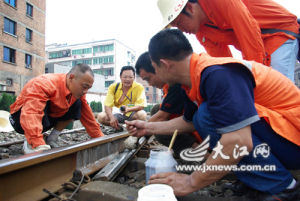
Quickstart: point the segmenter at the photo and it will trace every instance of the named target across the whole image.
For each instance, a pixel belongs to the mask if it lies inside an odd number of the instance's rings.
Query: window
[[[91,65],[92,61],[92,59],[84,59],[86,60],[83,59],[81,60],[76,60],[72,61],[72,65],[73,67],[77,65],[78,64],[84,64]]]
[[[25,67],[28,68],[32,68],[32,56],[28,54],[25,54]]]
[[[101,57],[93,58],[93,63],[94,65],[99,64],[105,63],[103,64],[109,63],[113,63],[114,61],[114,56],[103,56],[105,57]]]
[[[104,69],[104,75],[109,76],[113,76],[114,74],[114,69],[112,68],[106,68],[108,69]]]
[[[4,31],[11,34],[16,35],[16,22],[13,21],[5,17],[4,20]]]
[[[3,60],[7,62],[14,63],[15,63],[15,56],[16,52],[15,50],[4,46],[3,53]]]
[[[7,78],[6,81],[6,85],[9,87],[13,85],[13,79],[9,78]]]
[[[26,29],[26,42],[31,42],[32,40],[32,30],[31,30],[27,28]]]
[[[93,51],[94,53],[101,52],[113,51],[114,49],[114,45],[112,44],[108,44],[110,45],[105,45],[95,46],[93,47]]]
[[[113,83],[115,82],[113,81],[105,81],[105,88],[107,88]]]
[[[32,17],[33,15],[33,6],[31,4],[27,3],[26,4],[26,15]]]
[[[87,54],[91,54],[92,52],[92,48],[84,48],[86,49],[82,49],[72,50],[72,55],[78,55]]]
[[[71,55],[71,50],[69,49],[65,50],[64,50],[56,52],[49,52],[49,59],[61,58],[66,57],[70,57]]]
[[[14,7],[16,7],[16,0],[5,0],[6,3]]]

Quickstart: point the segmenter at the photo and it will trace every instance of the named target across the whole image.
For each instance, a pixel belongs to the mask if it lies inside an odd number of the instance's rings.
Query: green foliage
[[[10,105],[15,102],[16,98],[16,96],[15,95],[11,95],[4,93],[3,93],[1,97],[0,95],[0,110],[4,110],[9,112],[10,110]]]
[[[90,104],[90,106],[93,112],[102,112],[102,103],[100,102],[92,101]]]

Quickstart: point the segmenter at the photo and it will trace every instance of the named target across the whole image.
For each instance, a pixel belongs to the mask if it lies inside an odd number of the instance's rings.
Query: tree
[[[92,101],[90,104],[90,106],[93,112],[102,112],[102,103],[100,102]]]
[[[10,110],[10,105],[15,102],[16,98],[16,96],[15,95],[11,95],[4,93],[0,98],[0,110],[4,110],[9,112]]]

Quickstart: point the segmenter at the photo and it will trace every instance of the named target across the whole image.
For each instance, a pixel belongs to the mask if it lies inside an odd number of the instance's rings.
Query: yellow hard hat
[[[10,113],[6,111],[2,110],[0,110],[0,132],[10,132],[14,130],[14,129],[11,125],[9,121],[9,117]]]
[[[157,3],[159,9],[161,13],[163,19],[163,23],[162,24],[164,28],[168,26],[181,12],[184,8],[188,1],[189,0],[158,0]]]

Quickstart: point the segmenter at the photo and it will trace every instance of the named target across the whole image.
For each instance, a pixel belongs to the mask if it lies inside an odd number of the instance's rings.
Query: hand
[[[139,137],[143,136],[147,134],[146,127],[147,122],[139,120],[136,120],[132,121],[125,121],[126,125],[126,127],[129,133],[133,136]]]
[[[149,184],[166,184],[172,187],[176,196],[184,196],[198,190],[191,185],[190,178],[191,176],[186,174],[182,174],[173,172],[168,172],[166,173],[162,173],[156,174],[151,176],[149,180]]]
[[[113,115],[110,120],[110,126],[116,129],[118,129],[119,128],[118,121]]]
[[[120,112],[124,115],[128,112],[128,107],[124,105],[125,106],[121,106],[120,108]]]

